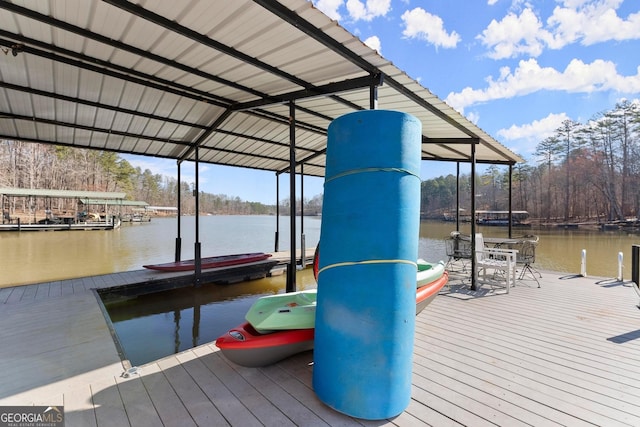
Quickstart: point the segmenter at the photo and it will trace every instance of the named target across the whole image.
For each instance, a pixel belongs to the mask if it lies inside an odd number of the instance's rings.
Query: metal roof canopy
[[[148,207],[148,203],[143,201],[136,201],[120,199],[92,199],[82,198],[77,201],[83,205],[93,205],[112,206],[135,207],[139,207],[144,208]]]
[[[411,113],[423,123],[422,159],[470,162],[473,143],[477,163],[513,164],[523,160],[472,123],[305,0],[239,0],[231,2],[196,0],[153,2],[117,0],[64,0],[35,2],[0,0],[0,45],[7,53],[0,56],[0,138],[46,143],[273,171],[281,173],[290,171],[290,102],[295,102],[295,149],[296,173],[304,163],[304,175],[324,176],[326,131],[331,120],[352,111],[372,108],[371,97],[377,90],[378,107]]]
[[[120,192],[109,192],[87,191],[63,190],[39,189],[9,188],[0,188],[0,195],[16,197],[27,197],[31,196],[36,197],[64,198],[93,199],[101,199],[98,203],[103,204],[105,200],[110,199],[122,204],[127,194]]]

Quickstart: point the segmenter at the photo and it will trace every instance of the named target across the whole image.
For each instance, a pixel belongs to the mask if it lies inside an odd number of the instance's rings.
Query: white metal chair
[[[476,261],[475,266],[476,270],[474,273],[477,279],[481,270],[482,272],[482,280],[487,282],[487,270],[493,270],[493,279],[500,283],[504,282],[508,294],[511,286],[515,286],[516,274],[516,259],[518,251],[513,249],[489,248],[485,247],[482,233],[476,233],[475,238],[476,247],[475,252]]]

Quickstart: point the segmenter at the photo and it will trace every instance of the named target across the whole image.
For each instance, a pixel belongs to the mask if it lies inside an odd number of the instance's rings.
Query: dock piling
[[[623,281],[623,252],[619,252],[618,255],[618,270],[617,281]]]
[[[581,253],[581,267],[580,274],[582,277],[586,277],[587,276],[586,269],[586,253],[587,255],[586,249],[583,249]]]

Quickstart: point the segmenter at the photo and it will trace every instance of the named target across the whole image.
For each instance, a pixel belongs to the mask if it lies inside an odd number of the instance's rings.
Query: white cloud
[[[529,94],[542,90],[549,90],[582,93],[588,93],[611,90],[624,94],[633,94],[640,93],[640,66],[636,75],[628,76],[619,75],[613,62],[601,60],[596,60],[589,64],[585,63],[578,59],[573,59],[562,72],[550,67],[541,67],[535,59],[520,60],[517,68],[513,72],[507,67],[503,67],[500,71],[500,76],[494,80],[492,76],[487,79],[488,86],[483,89],[475,89],[468,87],[457,93],[452,92],[445,98],[448,104],[460,111],[471,105],[497,99],[505,99]]]
[[[376,36],[372,36],[364,40],[364,44],[375,50],[380,54],[382,53],[381,48],[381,43],[380,39]]]
[[[547,117],[539,120],[535,120],[531,123],[520,125],[513,125],[507,129],[500,129],[497,133],[497,135],[507,140],[515,140],[540,141],[554,134],[556,129],[560,127],[563,121],[570,119],[565,112],[557,114],[550,113]]]
[[[314,3],[316,7],[320,10],[326,15],[332,19],[338,21],[342,18],[338,10],[342,5],[344,1],[342,0],[316,0]]]
[[[377,17],[384,16],[391,10],[391,0],[367,0],[364,2],[360,0],[347,0],[346,6],[350,16],[354,21],[362,20],[369,21]]]
[[[480,119],[480,117],[478,113],[476,112],[467,112],[465,115],[468,120],[474,124],[477,125]]]
[[[498,0],[488,0],[487,4],[490,6],[492,6],[496,4]]]
[[[631,14],[625,19],[618,16],[616,11],[624,0],[565,0],[561,6],[556,6],[545,24],[535,13],[531,7],[527,7],[518,15],[511,12],[499,21],[492,20],[488,27],[477,37],[488,50],[488,56],[495,59],[515,57],[520,55],[539,56],[545,48],[560,49],[570,44],[577,43],[588,45],[614,40],[618,41],[636,39],[640,38],[640,12]]]
[[[623,1],[619,0],[600,0],[596,1],[572,2],[565,2],[564,7],[556,7],[552,15],[547,21],[554,35],[553,41],[550,47],[559,48],[580,41],[584,46],[612,40],[640,39],[640,12],[629,15],[627,19],[623,19],[618,16],[616,11]]]
[[[550,39],[550,35],[546,31],[542,29],[542,24],[534,13],[530,9],[526,9],[519,15],[510,13],[500,21],[492,20],[488,27],[477,37],[483,44],[491,49],[488,56],[495,59],[509,58],[523,54],[536,57],[541,54],[543,50],[543,39]]]
[[[454,48],[460,40],[460,36],[454,31],[449,33],[445,30],[443,21],[440,17],[429,13],[423,9],[419,7],[409,11],[405,11],[401,17],[405,24],[405,28],[403,31],[403,35],[408,38],[414,38],[427,41],[437,47],[450,48]]]

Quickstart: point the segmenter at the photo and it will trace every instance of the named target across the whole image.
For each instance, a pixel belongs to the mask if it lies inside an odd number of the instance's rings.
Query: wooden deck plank
[[[128,419],[132,426],[139,427],[155,427],[163,424],[142,380],[139,375],[133,375],[129,378],[117,377],[116,380],[117,387],[120,393]]]
[[[295,387],[283,387],[288,394],[295,397],[306,406],[321,417],[323,421],[332,426],[370,426],[395,425],[395,422],[369,421],[371,420],[356,419],[332,410],[318,399],[313,390],[312,382],[313,368],[313,351],[306,351],[288,358],[280,362],[276,366],[287,373],[288,378],[297,380],[289,383]],[[278,384],[287,385],[287,382],[267,376],[269,381],[277,381]],[[260,369],[262,370],[274,368],[273,366]]]
[[[592,340],[591,345],[587,342],[578,345],[564,328],[556,333],[557,325],[549,324],[547,328],[536,331],[534,329],[515,325],[507,328],[494,322],[491,317],[491,313],[486,313],[487,317],[479,316],[475,325],[466,333],[478,335],[489,332],[510,347],[525,351],[535,350],[550,357],[554,357],[556,362],[567,359],[573,361],[577,357],[584,363],[588,365],[596,365],[614,374],[620,374],[620,365],[624,363],[628,357],[636,354],[630,347],[624,348],[614,343],[608,342],[605,338]],[[637,379],[638,367],[630,366],[623,372]],[[448,326],[442,320],[436,319],[444,327]]]
[[[22,287],[25,288],[20,300],[24,300],[35,299],[38,285],[27,285]]]
[[[80,279],[81,281],[82,286],[85,291],[89,291],[96,288],[95,279],[96,278],[89,276],[91,277],[84,277]]]
[[[158,365],[154,363],[145,366],[141,378],[155,408],[161,420],[164,425],[170,425],[187,427],[196,426],[195,422],[185,407],[183,403]]]
[[[508,377],[504,378],[490,371],[489,372],[482,370],[475,361],[469,359],[469,353],[461,354],[447,353],[440,348],[433,346],[428,350],[429,358],[416,357],[416,364],[427,364],[429,370],[425,375],[429,377],[440,377],[441,381],[451,387],[459,388],[463,385],[469,387],[468,393],[496,409],[507,412],[521,421],[535,421],[535,425],[553,425],[559,422],[577,426],[582,424],[572,416],[567,416],[565,412],[549,407],[542,402],[537,401],[537,393],[529,392],[530,399],[523,399],[522,394],[514,390],[516,385]],[[418,355],[422,351],[418,350]],[[413,381],[417,384],[418,380]]]
[[[210,400],[189,374],[176,357],[172,356],[158,361],[157,364],[180,399],[188,412],[197,425],[202,426],[228,426],[229,424],[220,412]]]
[[[279,397],[286,399],[281,402],[276,402],[277,405],[287,408],[286,412],[294,421],[298,425],[309,419],[317,420],[317,425],[344,426],[359,426],[363,424],[359,421],[338,412],[331,410],[319,400],[305,382],[299,380],[297,376],[290,375],[285,369],[278,365],[272,365],[260,369],[271,381],[279,385],[286,394],[283,394]]]
[[[13,291],[13,288],[11,287],[7,287],[5,288],[0,288],[0,304],[5,304]]]
[[[487,426],[494,426],[496,425],[483,417],[466,409],[466,402],[464,398],[449,392],[446,388],[438,387],[437,383],[426,389],[415,385],[412,389],[412,394],[413,398],[437,412],[444,414],[449,418],[454,419],[459,423],[463,425],[478,427]],[[480,414],[484,414],[483,410]],[[425,383],[424,385],[430,386]]]
[[[78,279],[73,279],[71,280],[71,284],[73,291],[73,293],[85,292],[86,291],[83,278],[76,278]]]
[[[66,392],[64,396],[64,405],[65,427],[97,427],[97,423],[91,388],[88,384],[84,384]]]
[[[30,300],[0,306],[3,326],[0,330],[0,342],[13,344],[0,346],[0,367],[4,377],[0,387],[0,398],[9,395],[101,368],[120,361],[111,336],[94,297],[88,294],[70,296],[66,298],[51,298],[47,300]]]
[[[639,398],[640,390],[630,385],[624,375],[624,364],[628,364],[628,360],[619,359],[619,372],[609,373],[603,369],[581,369],[579,352],[562,359],[554,359],[554,351],[561,352],[561,351],[540,339],[533,341],[531,345],[521,345],[528,339],[524,334],[518,335],[516,331],[495,331],[490,338],[484,343],[488,351],[499,345],[501,358],[515,366],[525,363],[528,370],[518,369],[517,374],[525,376],[527,371],[534,370],[535,375],[543,374],[570,386],[581,387],[580,394],[585,390],[589,391],[595,387],[606,391],[606,395],[612,396],[617,404],[625,401],[631,404]],[[488,334],[485,324],[474,331],[470,339]],[[443,328],[448,327],[436,320],[431,326]],[[630,372],[636,367],[627,366]],[[631,384],[637,384],[637,380],[631,380]],[[587,349],[582,353],[588,353]],[[600,395],[597,400],[601,400]]]
[[[277,427],[295,426],[291,419],[285,415],[262,394],[256,386],[241,376],[225,361],[217,354],[207,351],[206,354],[201,351],[207,347],[194,349],[194,353],[199,356],[208,369],[218,377],[235,396],[242,396],[242,401],[248,410],[267,425]],[[276,386],[272,384],[271,387]]]
[[[63,280],[65,281],[61,281],[61,295],[64,296],[69,296],[73,294],[74,292],[74,280]]]
[[[203,362],[191,352],[178,354],[177,358],[201,389],[220,412],[228,423],[232,425],[255,426],[261,425],[261,423],[244,405],[241,399],[236,396],[205,366]]]
[[[118,389],[115,378],[101,380],[91,384],[92,397],[95,409],[96,422],[98,426],[123,427],[131,427],[125,408],[124,403]]]
[[[393,424],[400,426],[405,426],[410,427],[422,425],[444,427],[458,427],[463,425],[460,423],[434,410],[430,407],[425,405],[413,397],[412,398],[406,410],[397,417],[393,419]]]
[[[37,289],[35,297],[35,299],[40,300],[44,300],[49,298],[50,283],[48,282],[37,285]]]
[[[437,312],[440,305],[436,303],[429,314],[433,316],[430,328],[439,327],[429,344],[438,349],[448,344],[451,351],[458,351],[462,362],[473,366],[476,373],[480,363],[497,368],[489,376],[493,382],[502,370],[515,370],[511,377],[520,385],[542,393],[539,398],[544,399],[550,395],[554,398],[546,403],[553,408],[558,408],[576,418],[576,422],[582,417],[601,425],[636,424],[640,422],[634,412],[632,403],[621,401],[625,399],[620,393],[611,398],[608,393],[615,393],[615,389],[602,386],[592,391],[593,385],[585,381],[590,378],[604,376],[610,380],[612,385],[639,385],[632,368],[629,372],[632,378],[624,377],[625,367],[611,364],[597,352],[585,348],[583,352],[567,349],[562,338],[558,337],[555,343],[545,332],[558,329],[558,323],[532,333],[531,329],[510,331],[526,323],[528,312],[544,311],[544,305],[538,306],[533,305],[534,298],[521,299],[527,304],[498,304],[501,297],[486,302],[482,300],[483,310],[475,310],[474,302],[469,306],[463,304],[442,312]],[[566,336],[565,325],[573,320],[570,330],[581,318],[579,310],[560,324]],[[602,339],[601,342],[613,352],[620,349]],[[572,306],[554,308],[571,314]],[[566,298],[566,304],[575,304],[572,300]],[[619,322],[611,322],[608,327],[614,327]],[[469,328],[459,327],[468,322]],[[500,317],[510,319],[507,324]],[[455,324],[455,334],[450,333]],[[602,322],[598,322],[598,327],[603,328]],[[525,395],[533,397],[529,390]],[[590,332],[583,332],[586,338]],[[534,339],[529,344],[526,339]],[[514,298],[507,297],[510,303]]]
[[[56,282],[51,282],[49,285],[49,298],[62,296],[62,282],[60,281],[54,281]]]
[[[100,289],[108,286],[107,283],[108,283],[105,277],[109,275],[101,275],[99,276],[95,276],[94,279],[95,285],[97,289]]]
[[[543,382],[532,380],[524,380],[519,376],[511,374],[507,371],[504,377],[500,376],[499,368],[494,372],[488,371],[487,380],[494,382],[502,383],[505,388],[510,387],[513,389],[522,390],[530,399],[526,402],[537,401],[559,408],[564,412],[574,414],[583,412],[583,409],[574,402],[575,397],[570,394],[558,395],[557,391],[552,388]],[[474,368],[473,374],[482,377],[486,374],[481,370],[485,368],[481,361],[472,364]],[[470,365],[468,357],[466,361],[461,362],[461,365]],[[517,396],[516,403],[521,399]]]
[[[524,305],[513,308],[513,313],[507,312],[510,308],[518,303],[509,303],[509,308],[502,309],[486,305],[482,313],[475,314],[478,318],[475,323],[477,328],[492,328],[491,323],[495,323],[495,316],[502,315],[514,320],[509,327],[499,327],[503,332],[519,337],[518,344],[524,340],[529,340],[532,346],[544,345],[572,359],[578,356],[582,359],[609,366],[617,367],[640,349],[637,342],[629,342],[622,346],[608,339],[615,335],[621,333],[628,332],[630,328],[638,328],[633,322],[625,321],[625,317],[616,317],[612,322],[597,320],[598,328],[594,327],[592,320],[586,320],[581,309],[569,307],[559,307],[558,310],[568,314],[567,318],[560,315],[554,315],[552,320],[548,320],[543,317],[537,319],[529,317],[518,316],[516,312],[522,312]],[[625,372],[636,376],[640,371],[639,367],[629,366],[630,372]],[[545,310],[543,305],[537,310]],[[528,300],[526,304],[532,304]]]
[[[468,402],[466,408],[478,412],[486,412],[490,420],[498,425],[523,426],[532,423],[536,425],[549,425],[548,421],[537,414],[523,409],[515,403],[507,400],[503,397],[504,390],[498,386],[484,381],[473,382],[474,376],[468,377],[461,375],[453,369],[448,370],[440,366],[434,369],[428,361],[423,366],[421,357],[416,359],[414,371],[414,385],[423,386],[423,379],[440,384],[448,389],[465,397]],[[450,381],[453,377],[457,381]]]
[[[13,303],[18,302],[21,300],[26,288],[25,286],[18,286],[20,287],[15,287],[11,288],[11,292],[5,302],[5,303],[9,304]]]

